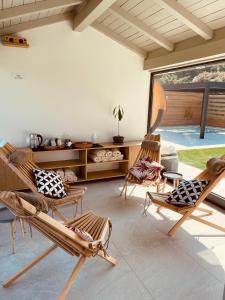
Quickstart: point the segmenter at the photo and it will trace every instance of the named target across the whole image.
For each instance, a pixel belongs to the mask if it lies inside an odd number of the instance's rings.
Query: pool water
[[[205,132],[205,136],[204,140],[199,138],[200,132],[200,127],[198,126],[166,126],[164,127],[160,127],[154,132],[161,135],[163,141],[169,142],[178,145],[184,146],[185,148],[189,148],[205,146],[212,146],[225,145],[225,128],[211,127],[207,127]]]

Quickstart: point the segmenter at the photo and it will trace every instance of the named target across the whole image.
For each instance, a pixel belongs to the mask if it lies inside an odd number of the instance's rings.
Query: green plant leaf
[[[113,115],[116,120],[116,115],[117,115],[116,111],[117,107],[115,106],[113,110]]]
[[[123,117],[123,114],[120,107],[119,106],[118,115],[118,120],[121,121]]]

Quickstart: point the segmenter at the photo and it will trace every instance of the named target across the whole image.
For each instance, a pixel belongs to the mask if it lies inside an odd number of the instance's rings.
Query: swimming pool
[[[178,145],[185,147],[183,148],[188,148],[212,146],[218,146],[225,145],[225,128],[211,127],[207,127],[205,133],[205,139],[199,139],[200,131],[200,126],[166,126],[164,127],[160,127],[154,132],[161,135],[163,141],[169,142]]]

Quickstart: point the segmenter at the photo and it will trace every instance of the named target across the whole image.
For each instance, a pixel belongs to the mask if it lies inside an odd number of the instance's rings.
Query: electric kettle
[[[30,148],[35,149],[39,147],[41,146],[39,145],[41,145],[43,141],[43,137],[40,134],[32,133],[30,135]]]

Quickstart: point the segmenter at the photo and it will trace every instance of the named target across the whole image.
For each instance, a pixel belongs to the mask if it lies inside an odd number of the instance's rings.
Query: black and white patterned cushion
[[[187,206],[194,205],[202,193],[206,186],[207,186],[208,182],[207,180],[183,180],[176,189],[174,189],[170,195],[166,200],[166,202],[179,206]]]
[[[67,196],[64,187],[61,177],[54,172],[53,171],[49,171],[38,169],[33,169],[33,171],[35,178],[38,192],[39,192],[49,197],[58,198],[62,198],[66,196]]]

